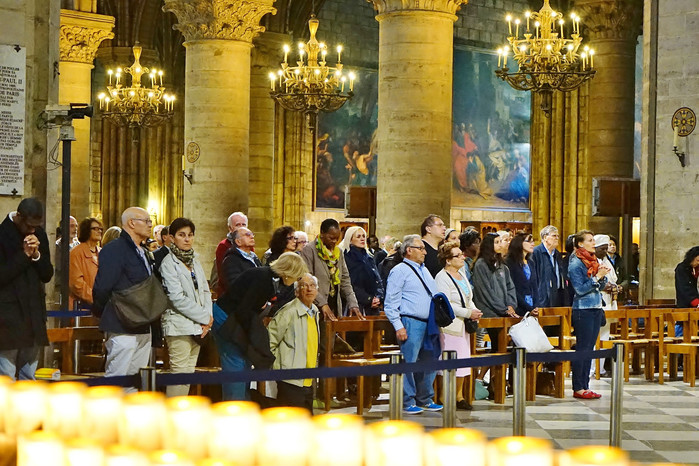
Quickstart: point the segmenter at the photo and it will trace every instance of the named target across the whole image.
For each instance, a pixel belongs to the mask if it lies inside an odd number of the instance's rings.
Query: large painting
[[[331,113],[320,113],[318,125],[318,144],[316,149],[315,184],[314,200],[316,209],[345,209],[345,191],[347,186],[376,186],[377,172],[376,132],[377,124],[378,82],[378,72],[369,70],[358,70],[355,85],[355,95],[338,111]]]
[[[484,209],[513,210],[528,210],[530,194],[530,128],[531,108],[530,93],[517,91],[501,80],[494,74],[497,64],[497,56],[491,53],[465,48],[454,48],[453,98],[453,123],[452,146],[453,180],[452,203],[453,207]]]

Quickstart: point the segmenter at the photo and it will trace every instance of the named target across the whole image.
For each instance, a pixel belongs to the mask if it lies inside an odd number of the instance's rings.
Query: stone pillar
[[[641,27],[642,3],[634,0],[576,0],[575,8],[582,17],[586,28],[583,32],[588,44],[595,50],[594,63],[597,73],[590,82],[589,105],[588,166],[589,184],[593,177],[608,176],[629,178],[633,176],[634,150],[634,95],[636,43]],[[590,228],[595,232],[619,235],[619,220],[615,217],[590,217]]]
[[[274,178],[276,129],[275,124],[276,113],[274,100],[270,97],[269,72],[279,70],[283,44],[291,42],[288,35],[270,32],[265,32],[254,40],[250,86],[250,133],[249,206],[248,210],[249,226],[256,236],[257,250],[266,248],[274,228],[279,226],[274,224]]]
[[[453,24],[457,17],[455,13],[466,0],[445,0],[404,2],[396,0],[373,0],[379,24],[379,89],[378,138],[377,225],[378,231],[400,237],[410,233],[419,233],[419,226],[423,218],[432,212],[448,220],[450,215],[452,170],[451,165],[452,80],[453,64]]]
[[[60,74],[59,85],[59,104],[66,105],[72,103],[92,103],[91,74],[96,53],[101,41],[115,37],[112,32],[115,22],[114,17],[64,9],[60,13],[60,32],[59,39],[60,55],[59,70]],[[73,120],[76,139],[72,145],[71,190],[71,213],[80,220],[90,214],[89,194],[90,190],[90,119]],[[60,194],[54,198],[60,213]],[[60,170],[56,170],[58,177],[60,177]],[[57,185],[60,189],[60,178]]]
[[[200,253],[204,263],[211,263],[216,245],[226,234],[225,224],[227,216],[234,211],[247,211],[249,206],[249,154],[251,49],[253,37],[265,30],[258,23],[264,14],[277,12],[272,6],[273,0],[255,0],[243,3],[233,0],[165,0],[164,10],[173,12],[179,21],[175,27],[183,33],[186,47],[184,140],[186,153],[199,156],[195,161],[184,164],[186,169],[193,169],[193,182],[184,184],[184,215],[192,219],[196,225]]]

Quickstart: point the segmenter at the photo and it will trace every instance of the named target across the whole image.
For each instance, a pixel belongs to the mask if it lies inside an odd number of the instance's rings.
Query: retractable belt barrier
[[[91,317],[92,315],[91,311],[87,310],[72,311],[50,310],[47,313],[47,317],[60,318]]]
[[[484,367],[515,363],[515,352],[501,355],[461,359],[426,361],[421,362],[377,365],[368,366],[301,369],[263,370],[239,371],[231,372],[226,371],[198,373],[157,373],[156,378],[156,386],[181,385],[207,385],[259,381],[277,381],[303,379],[341,378],[363,376],[373,376],[448,370],[470,367]],[[616,354],[614,348],[605,350],[538,353],[526,353],[526,362],[548,362],[571,361],[602,358],[614,358]],[[127,387],[139,385],[139,375],[87,378],[82,381],[91,386],[100,385],[113,385]]]

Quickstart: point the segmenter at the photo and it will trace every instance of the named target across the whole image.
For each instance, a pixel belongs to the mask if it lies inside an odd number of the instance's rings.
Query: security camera
[[[39,118],[38,126],[45,128],[49,126],[58,126],[71,125],[72,119],[82,119],[93,116],[93,106],[85,103],[72,103],[68,105],[48,105],[40,115]]]

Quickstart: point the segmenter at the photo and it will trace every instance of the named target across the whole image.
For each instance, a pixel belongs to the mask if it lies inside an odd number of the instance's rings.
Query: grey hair
[[[228,219],[227,220],[227,225],[230,225],[233,218],[233,217],[238,216],[244,217],[246,219],[246,223],[247,225],[248,217],[242,212],[238,211],[229,215]]]
[[[558,228],[552,225],[548,225],[542,229],[540,233],[540,236],[542,240],[546,237],[555,232],[558,232]]]
[[[400,249],[403,256],[405,256],[408,247],[410,247],[414,245],[416,241],[421,240],[421,239],[420,235],[414,234],[410,235],[408,235],[404,236]]]
[[[298,289],[298,285],[300,280],[305,277],[311,277],[317,287],[318,285],[318,280],[315,276],[310,273],[306,273],[298,280],[294,282],[294,290],[296,290]]]

